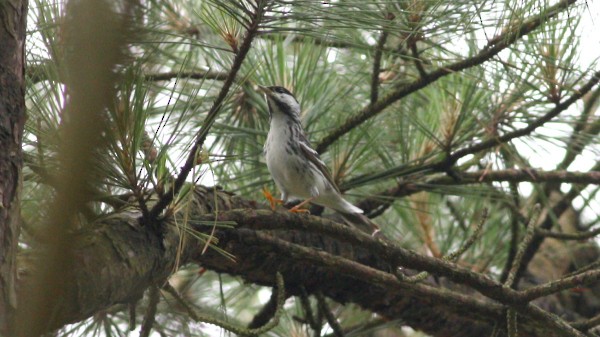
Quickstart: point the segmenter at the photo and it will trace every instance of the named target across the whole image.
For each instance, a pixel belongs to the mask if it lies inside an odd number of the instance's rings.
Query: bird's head
[[[259,85],[259,90],[265,94],[267,101],[271,118],[279,115],[291,118],[296,121],[300,121],[300,105],[292,93],[285,88],[280,86],[265,86]]]

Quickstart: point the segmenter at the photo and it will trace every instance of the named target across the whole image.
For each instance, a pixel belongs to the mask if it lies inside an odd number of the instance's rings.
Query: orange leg
[[[315,198],[310,198],[303,201],[289,210],[290,212],[299,213],[309,213],[310,211],[306,209],[302,209],[300,208],[314,199]]]
[[[263,187],[263,188],[262,192],[266,199],[269,201],[271,209],[274,211],[276,209],[276,205],[279,204],[283,204],[283,200],[275,198],[271,193],[266,187]]]

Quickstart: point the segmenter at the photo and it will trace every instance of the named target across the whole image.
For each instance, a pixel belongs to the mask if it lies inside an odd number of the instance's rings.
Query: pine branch
[[[542,116],[528,124],[528,126],[491,139],[485,140],[475,144],[453,152],[438,160],[425,165],[421,164],[410,166],[402,166],[393,168],[380,172],[356,177],[346,183],[345,185],[355,186],[378,179],[385,178],[392,178],[398,176],[409,176],[417,173],[428,172],[447,172],[452,171],[453,165],[460,159],[468,155],[474,154],[489,149],[517,138],[529,135],[538,128],[551,120],[576,102],[596,85],[600,82],[600,71],[597,71],[588,82],[583,85],[571,96],[563,102],[558,104],[552,109]],[[348,189],[341,186],[342,190]]]
[[[455,152],[447,159],[453,163],[457,160],[469,154],[472,154],[507,142],[513,139],[525,136],[530,134],[538,128],[551,120],[577,101],[581,98],[600,82],[600,71],[598,71],[593,74],[591,79],[577,90],[575,90],[575,93],[566,100],[561,103],[556,104],[554,108],[541,117],[529,123],[527,127],[510,132],[496,138],[490,139],[462,149]]]
[[[160,214],[180,191],[189,173],[195,165],[198,152],[202,147],[210,129],[214,123],[225,99],[250,48],[253,40],[256,35],[263,16],[266,4],[266,0],[258,0],[251,22],[240,46],[235,56],[233,63],[220,91],[207,115],[192,147],[185,163],[182,167],[179,174],[175,180],[171,189],[163,195],[150,211],[148,217],[145,221],[154,226],[154,225]]]
[[[472,172],[455,172],[460,178],[458,180],[448,176],[434,177],[427,179],[425,177],[408,179],[400,181],[395,186],[378,193],[360,202],[357,206],[363,210],[372,217],[376,217],[372,212],[376,212],[380,215],[382,210],[387,209],[396,199],[414,194],[423,191],[437,189],[442,186],[479,184],[495,182],[509,182],[518,183],[523,182],[542,183],[546,182],[579,184],[584,185],[600,185],[600,171],[593,170],[588,172],[554,171],[543,171],[542,170],[529,169],[512,169],[491,171],[487,170],[483,170]]]
[[[555,5],[547,8],[545,12],[524,21],[516,27],[508,27],[504,29],[503,33],[497,36],[488,43],[487,46],[474,56],[439,68],[431,72],[424,78],[420,78],[411,83],[402,86],[393,91],[382,98],[375,104],[370,104],[348,119],[346,123],[335,129],[316,144],[316,151],[322,153],[326,151],[328,147],[341,137],[371,118],[375,116],[397,101],[433,83],[443,77],[470,68],[480,65],[489,60],[505,49],[509,47],[521,38],[539,27],[545,22],[553,18],[576,2],[576,0],[563,0]]]
[[[582,136],[582,131],[592,136],[598,135],[600,132],[600,120],[597,120],[591,124],[589,124],[589,120],[595,113],[594,107],[600,98],[600,88],[596,88],[589,96],[583,98],[584,104],[584,108],[579,119],[573,128],[573,130],[569,140],[566,146],[566,152],[562,161],[557,167],[557,169],[567,169],[579,154],[580,155],[585,147],[590,141],[585,140]]]

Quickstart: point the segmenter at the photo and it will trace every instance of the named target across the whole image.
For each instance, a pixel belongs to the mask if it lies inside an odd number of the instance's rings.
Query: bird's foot
[[[309,213],[311,212],[307,209],[297,207],[301,205],[297,205],[290,209],[289,210],[290,212],[295,213]]]
[[[266,187],[263,187],[262,193],[269,202],[270,206],[273,211],[276,209],[277,204],[283,204],[284,201],[280,199],[275,198],[271,193]]]
[[[289,211],[295,213],[309,213],[311,212],[307,209],[300,208],[303,206],[311,201],[312,201],[313,198],[310,198],[303,201],[297,205],[291,208]]]

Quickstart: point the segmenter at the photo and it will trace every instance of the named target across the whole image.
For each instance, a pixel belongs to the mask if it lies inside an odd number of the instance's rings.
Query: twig
[[[412,36],[409,40],[409,45],[415,65],[419,74],[421,78],[426,79],[428,75],[427,74],[423,66],[423,62],[420,58],[416,42],[418,41],[413,37]]]
[[[260,327],[266,324],[274,318],[278,305],[279,293],[278,295],[279,288],[273,288],[271,296],[269,300],[263,307],[260,312],[256,314],[252,320],[248,325],[248,329],[255,329]]]
[[[145,79],[149,81],[166,81],[178,78],[183,78],[203,80],[225,80],[229,77],[227,72],[211,71],[203,71],[187,72],[181,71],[183,72],[170,72],[150,74],[145,74]]]
[[[186,300],[184,300],[173,286],[168,282],[167,282],[163,285],[162,289],[164,290],[172,296],[184,309],[191,318],[197,321],[198,321],[195,310],[188,304]]]
[[[128,303],[129,325],[129,331],[134,331],[136,328],[136,306],[137,302],[136,301]]]
[[[454,262],[479,239],[483,226],[488,218],[488,212],[487,208],[484,208],[482,218],[473,232],[469,237],[465,243],[454,252],[442,257],[443,260],[447,261]],[[422,272],[415,275],[409,277],[405,275],[398,269],[395,274],[398,279],[405,282],[419,282],[425,279],[429,276],[429,272]]]
[[[518,296],[525,302],[529,302],[538,298],[546,296],[565,290],[580,286],[596,284],[600,278],[600,270],[591,270],[586,272],[560,279],[556,281],[550,282],[529,288],[520,292]]]
[[[554,17],[577,1],[575,0],[563,0],[553,6],[549,7],[542,13],[522,22],[519,26],[506,28],[504,33],[498,36],[476,55],[467,59],[443,66],[432,72],[425,78],[420,78],[411,83],[401,86],[373,104],[369,104],[355,115],[349,118],[347,122],[335,129],[318,143],[315,148],[318,153],[324,153],[328,147],[341,137],[355,128],[362,123],[378,114],[395,102],[404,97],[425,87],[443,77],[481,64],[489,60],[514,43],[523,36],[534,30],[548,20]]]
[[[151,210],[147,219],[151,224],[158,223],[156,220],[161,212],[165,209],[182,187],[189,173],[195,165],[197,153],[202,147],[210,129],[216,119],[217,116],[227,95],[246,56],[249,51],[253,40],[258,31],[259,25],[263,16],[266,0],[258,0],[255,11],[248,29],[241,45],[235,56],[232,66],[227,76],[219,93],[205,119],[185,163],[182,167],[180,173],[175,180],[171,189],[161,197]]]
[[[582,274],[588,271],[600,268],[600,259],[583,266],[576,270],[565,275],[564,276],[564,277],[568,277],[577,275]]]
[[[508,277],[510,269],[514,262],[518,247],[519,227],[519,220],[516,212],[512,212],[511,219],[511,236],[509,250],[505,265],[501,274],[500,278],[500,282],[505,283]]]
[[[212,71],[193,71],[169,72],[149,74],[144,75],[144,78],[148,81],[167,81],[178,78],[185,78],[203,80],[224,80],[228,77],[228,72]],[[35,84],[36,83],[46,80],[55,80],[52,78],[48,78],[44,68],[49,66],[48,61],[43,63],[26,68],[26,74],[29,80]]]
[[[512,308],[518,313],[526,318],[533,319],[538,321],[552,332],[552,336],[557,335],[557,336],[574,337],[588,337],[574,328],[561,318],[544,310],[541,309],[535,305],[530,304],[525,307],[519,307],[519,306]]]
[[[147,309],[141,326],[140,337],[148,337],[152,329],[153,323],[154,325],[155,319],[156,311],[159,300],[159,289],[156,285],[150,286],[149,295],[149,301]]]
[[[216,325],[224,329],[239,335],[259,336],[274,328],[279,322],[279,320],[283,312],[283,307],[285,303],[285,290],[283,277],[278,271],[276,274],[275,281],[277,288],[276,294],[277,302],[275,313],[273,316],[272,320],[260,327],[251,329],[243,327],[209,316],[197,313],[186,301],[182,299],[174,288],[167,283],[163,288],[174,297],[185,309],[188,314],[194,321],[198,321]]]
[[[468,230],[467,229],[466,221],[458,209],[456,204],[450,200],[447,200],[445,204],[450,213],[454,219],[457,223],[457,226],[461,228],[464,231]]]
[[[509,308],[508,310],[507,308],[506,320],[508,335],[510,337],[518,337],[517,316],[517,312],[513,309]]]
[[[526,250],[530,245],[535,233],[535,229],[540,216],[541,208],[539,204],[536,204],[533,209],[530,216],[530,220],[527,226],[525,234],[519,246],[514,260],[510,270],[507,278],[504,284],[509,287],[514,287],[516,278],[517,271],[520,269],[523,257]]]
[[[571,325],[575,328],[579,330],[586,331],[600,325],[600,314],[597,315],[589,319],[579,320],[571,323]]]
[[[366,50],[372,48],[372,46],[367,44],[361,44],[349,42],[341,39],[337,40],[328,39],[313,35],[301,35],[276,31],[261,31],[258,38],[269,40],[283,39],[288,40],[294,43],[299,43],[304,44],[308,42],[314,43],[316,45],[320,45],[333,48],[353,49]],[[401,53],[392,48],[383,48],[381,49],[387,53],[399,54]]]
[[[591,231],[586,232],[570,233],[563,233],[555,232],[538,228],[536,231],[536,235],[547,237],[555,238],[563,240],[584,240],[592,238],[600,234],[600,228],[597,228]]]
[[[304,288],[305,287],[301,287],[301,295],[299,296],[301,305],[304,311],[305,319],[306,323],[316,332],[320,332],[322,327],[321,321],[317,319],[313,313],[312,307],[311,307],[309,299],[308,294]]]
[[[371,320],[365,323],[359,322],[354,325],[348,327],[344,329],[348,335],[357,336],[362,336],[367,335],[378,328],[382,326],[388,326],[392,323],[389,319],[380,317]],[[332,337],[336,336],[332,333],[328,334],[322,337]]]
[[[319,290],[315,295],[320,309],[324,314],[326,319],[333,331],[336,337],[345,337],[345,335],[342,328],[326,302],[326,300],[322,293]]]
[[[555,218],[559,218],[571,205],[573,200],[579,195],[579,190],[577,186],[573,186],[570,191],[565,194],[554,206],[545,213],[545,217],[540,222],[542,223],[537,227],[540,229],[550,229],[555,223]],[[538,250],[545,239],[545,236],[535,236],[531,243],[524,253],[520,268],[517,272],[516,278],[519,279]]]
[[[520,223],[525,223],[526,221],[520,211],[521,205],[517,182],[509,182],[510,193],[512,200],[512,205],[509,203],[503,203],[510,208],[511,219],[510,230],[511,239],[507,259],[501,275],[500,280],[503,284],[506,280],[511,266],[515,258],[518,246],[518,242],[520,231]],[[503,151],[503,157],[510,158],[507,152]]]
[[[375,104],[378,98],[379,80],[379,76],[381,65],[381,60],[383,52],[383,48],[386,42],[388,36],[388,32],[386,30],[382,30],[380,37],[379,37],[375,51],[373,62],[373,67],[371,81],[371,92],[370,99],[371,105]]]
[[[449,261],[456,262],[461,255],[465,252],[479,239],[484,225],[487,221],[488,217],[488,208],[483,208],[483,214],[481,215],[481,219],[476,227],[473,232],[461,247],[454,252],[447,255],[443,258]]]

